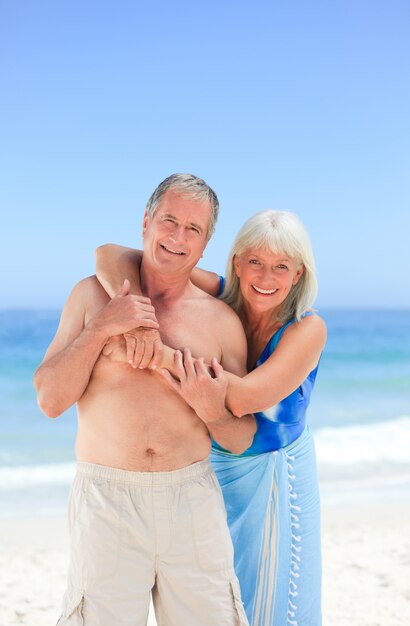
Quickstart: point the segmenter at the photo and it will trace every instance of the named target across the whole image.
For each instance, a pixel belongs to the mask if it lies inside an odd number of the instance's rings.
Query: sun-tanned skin
[[[225,400],[226,406],[237,416],[260,411],[276,404],[296,389],[317,364],[326,339],[326,328],[322,319],[317,315],[308,316],[285,330],[281,341],[266,363],[254,369],[255,363],[272,335],[283,323],[274,321],[272,309],[278,299],[283,302],[293,283],[300,279],[301,271],[297,263],[281,254],[273,255],[258,248],[248,251],[235,261],[236,271],[240,273],[247,318],[246,329],[248,348],[248,374],[242,378],[228,371],[223,373],[228,382]],[[141,252],[113,244],[106,244],[97,250],[97,274],[100,282],[111,295],[120,287],[124,276],[130,278],[132,293],[141,294],[137,271],[141,258]],[[199,381],[193,368],[190,352],[185,350],[183,364],[189,361],[191,389],[185,399],[189,404],[194,405],[198,414],[202,413],[204,401],[209,419],[211,397],[215,398],[215,383],[209,376],[203,375]],[[145,367],[148,362],[145,356],[152,356],[152,337],[159,337],[158,329],[145,332],[138,330],[127,338],[129,346],[129,356],[134,355],[134,364],[139,365],[142,351]],[[216,274],[195,267],[190,275],[193,283],[213,296],[217,296],[220,279]],[[181,363],[173,359],[170,366],[162,365],[172,372],[174,378],[179,379],[187,374]],[[115,347],[117,342],[111,342],[107,349],[116,351],[117,358],[125,360],[123,351]],[[264,293],[257,293],[252,284],[266,288]],[[170,385],[181,392],[181,388],[168,377]],[[189,384],[185,379],[182,387],[188,391]],[[283,272],[282,267],[285,261],[289,271]],[[159,340],[165,354],[168,348]],[[274,293],[267,289],[274,286]]]
[[[74,288],[65,306],[58,331],[34,377],[40,406],[47,415],[54,418],[76,402],[78,407],[77,457],[80,461],[137,471],[168,471],[184,467],[207,457],[211,448],[210,433],[222,446],[239,453],[251,444],[255,428],[254,417],[235,418],[221,408],[220,417],[206,425],[156,371],[132,369],[125,359],[121,363],[111,354],[102,352],[109,338],[137,327],[160,328],[164,342],[176,349],[190,348],[194,355],[201,355],[208,363],[215,356],[226,369],[240,376],[245,374],[246,341],[240,321],[230,308],[206,294],[191,283],[188,276],[206,246],[210,206],[169,190],[164,195],[151,220],[144,216],[144,253],[141,265],[141,283],[145,297],[128,295],[129,285],[124,285],[112,301],[94,276],[86,278]]]

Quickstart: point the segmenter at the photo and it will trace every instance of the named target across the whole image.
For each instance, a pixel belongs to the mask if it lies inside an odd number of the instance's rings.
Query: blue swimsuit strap
[[[217,295],[218,299],[220,297],[224,289],[225,283],[225,279],[223,276],[219,276],[220,280],[219,287]]]

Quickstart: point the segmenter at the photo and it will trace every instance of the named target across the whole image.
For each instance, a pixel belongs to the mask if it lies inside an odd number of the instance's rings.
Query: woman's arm
[[[191,280],[196,286],[212,296],[216,297],[219,295],[220,287],[220,277],[218,274],[196,267],[191,271]]]
[[[125,363],[129,363],[134,369],[153,369],[166,368],[170,370],[173,376],[177,376],[174,364],[175,349],[161,343],[160,350],[149,344],[153,344],[158,340],[159,332],[151,333],[152,329],[146,328],[142,328],[142,333],[138,333],[138,329],[134,329],[131,339],[128,338],[129,332],[124,334],[111,337],[102,350],[102,355],[113,361]],[[129,352],[129,344],[134,351],[134,343],[135,341],[135,354]],[[152,354],[156,354],[156,358],[154,362],[152,360]],[[135,362],[140,364],[134,364],[134,356]]]
[[[130,293],[137,295],[142,295],[140,284],[140,278],[139,269],[142,256],[142,251],[114,244],[106,244],[96,248],[96,273],[99,281],[112,298],[122,286],[126,277],[130,282]],[[137,329],[124,335],[126,343],[126,360],[135,368],[144,369],[148,367],[152,369],[161,368],[166,368],[176,377],[176,372],[174,361],[175,350],[162,343],[159,332],[151,329]],[[204,290],[210,289],[219,290],[219,276],[210,272],[194,269],[195,284]],[[114,360],[124,361],[123,347],[119,341],[113,341],[104,348],[104,354]]]
[[[118,291],[117,285],[122,285],[126,277],[130,283],[130,293],[141,296],[140,277],[139,270],[142,252],[114,244],[106,244],[96,249],[96,273],[99,281],[105,290],[111,297]],[[132,329],[124,335],[126,346],[126,358],[131,367],[143,369],[147,368],[152,369],[163,366],[164,346],[158,331],[153,332],[149,329]],[[115,360],[123,360],[123,347],[119,344],[111,343],[104,349],[104,354]],[[170,364],[174,359],[167,358],[166,363]],[[171,347],[167,351],[167,355],[170,356],[169,351]]]
[[[142,251],[114,244],[106,244],[96,248],[96,274],[98,279],[108,294],[112,297],[121,287],[125,278],[129,278],[131,285],[131,293],[141,295],[139,268],[142,256]],[[207,293],[216,297],[219,293],[220,285],[220,278],[216,273],[198,268],[193,268],[191,275],[191,280],[198,287]]]
[[[226,404],[235,416],[239,416],[264,410],[278,403],[298,388],[317,364],[326,341],[326,327],[324,322],[317,314],[303,318],[300,322],[293,324],[286,329],[275,350],[267,361],[242,378],[225,371],[229,382],[226,399]]]
[[[114,244],[106,244],[96,248],[96,274],[99,281],[107,293],[112,297],[118,292],[126,278],[130,281],[130,293],[137,295],[142,295],[140,283],[140,275],[139,271],[142,255],[142,251]],[[160,366],[172,369],[174,350],[167,347],[164,355],[164,346],[161,340],[159,332],[146,331],[139,329],[125,334],[127,361],[135,368],[148,368],[155,369]],[[195,285],[212,295],[218,295],[220,282],[219,275],[195,267],[190,277]],[[105,350],[105,354],[114,358],[114,347],[116,358],[121,354],[118,346],[108,345]],[[166,363],[160,361],[166,356]]]
[[[162,372],[174,388],[194,409],[204,421],[218,421],[218,416],[223,414],[221,407],[221,399],[233,416],[239,417],[268,409],[282,400],[298,388],[317,364],[326,341],[326,328],[322,319],[316,315],[305,318],[297,324],[292,324],[286,331],[274,352],[265,363],[243,377],[222,370],[224,378],[228,383],[227,389],[215,383],[210,375],[205,373],[202,367],[192,366],[192,358],[188,350],[184,352],[184,361],[177,364],[177,378],[180,382],[176,384],[167,377],[166,372]],[[222,381],[222,372],[218,376]]]
[[[99,281],[111,298],[120,288],[126,277],[130,282],[130,293],[138,295],[142,295],[140,284],[140,278],[139,269],[142,256],[142,252],[134,249],[114,244],[105,244],[97,248],[95,253],[96,257],[96,274]]]
[[[229,383],[226,399],[226,405],[234,415],[240,416],[264,410],[276,404],[296,389],[316,366],[326,341],[326,327],[319,315],[307,316],[300,322],[292,324],[285,332],[275,351],[265,363],[242,378],[226,371]],[[142,254],[138,251],[113,244],[107,244],[97,249],[97,276],[110,295],[116,293],[115,288],[122,285],[123,277],[127,276],[131,282],[131,292],[138,293],[136,289],[139,285],[138,264]],[[216,274],[195,268],[192,277],[196,285],[210,293],[216,288]],[[134,347],[138,358],[140,348]]]

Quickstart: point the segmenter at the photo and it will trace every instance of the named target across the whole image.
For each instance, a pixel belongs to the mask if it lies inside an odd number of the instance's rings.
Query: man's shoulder
[[[99,311],[109,301],[109,297],[95,275],[82,279],[74,286],[66,303],[65,310],[70,314],[77,315],[81,313],[84,317],[85,323]]]
[[[216,313],[229,321],[238,320],[240,324],[239,318],[235,311],[228,305],[223,301],[209,294],[202,290],[198,287],[195,287],[197,297],[202,300],[203,304],[204,304]]]
[[[223,338],[229,337],[230,338],[244,334],[242,322],[236,312],[228,305],[223,301],[201,291],[205,299],[207,308],[210,315],[215,321],[214,330]]]
[[[103,289],[103,288],[96,275],[92,274],[91,276],[87,276],[78,281],[78,282],[75,286],[75,288],[87,290],[92,289]]]
[[[104,289],[97,279],[96,275],[92,275],[84,278],[77,282],[73,288],[70,295],[70,300],[81,301],[85,303],[109,298]]]
[[[236,312],[227,304],[223,301],[219,299],[213,298],[215,303],[218,308],[218,315],[224,316],[222,318],[229,323],[233,323],[238,324],[242,326],[240,319]]]

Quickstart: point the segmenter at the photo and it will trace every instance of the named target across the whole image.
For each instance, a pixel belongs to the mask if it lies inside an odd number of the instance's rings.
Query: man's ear
[[[148,224],[149,222],[149,217],[147,211],[144,212],[144,213],[142,229],[142,234],[144,235],[145,232]]]

